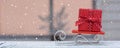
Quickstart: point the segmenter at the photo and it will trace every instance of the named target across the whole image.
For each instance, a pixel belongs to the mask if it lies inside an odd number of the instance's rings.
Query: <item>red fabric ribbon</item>
[[[100,20],[100,18],[96,18],[88,17],[90,18],[86,17],[80,17],[82,18],[77,21],[76,22],[76,26],[83,24],[83,23],[88,22],[89,24],[89,31],[93,30],[92,29],[93,24],[94,25],[98,27],[99,28],[101,28],[102,27],[100,23],[101,23]]]

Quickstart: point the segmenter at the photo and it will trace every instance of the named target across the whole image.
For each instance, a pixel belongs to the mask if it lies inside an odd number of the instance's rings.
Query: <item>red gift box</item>
[[[79,18],[81,19],[78,19],[78,24],[79,22],[78,26],[78,30],[81,31],[100,31],[101,27],[101,19],[102,11],[100,10],[96,10],[84,9],[80,9],[79,12]]]
[[[81,18],[79,21],[80,23],[78,25],[78,30],[81,31],[81,30],[84,31],[89,30],[89,23],[85,21],[85,20]]]
[[[93,10],[93,16],[94,20],[93,18],[94,21],[93,22],[92,31],[100,31],[102,27],[101,25],[101,21],[102,11],[100,10]]]
[[[93,26],[92,27],[92,31],[94,31],[99,32],[101,29],[101,24],[99,23],[94,23],[92,24]]]
[[[90,16],[89,15],[89,11],[88,10],[90,9],[80,9],[79,12],[79,18],[86,17]]]

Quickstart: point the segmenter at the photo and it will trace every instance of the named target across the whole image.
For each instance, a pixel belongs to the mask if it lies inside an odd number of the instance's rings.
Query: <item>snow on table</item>
[[[75,44],[74,41],[63,41],[59,42],[53,41],[0,41],[1,45],[0,43],[0,48],[120,48],[120,41],[102,41],[102,42],[98,44],[97,43],[93,44],[95,43],[91,44]]]

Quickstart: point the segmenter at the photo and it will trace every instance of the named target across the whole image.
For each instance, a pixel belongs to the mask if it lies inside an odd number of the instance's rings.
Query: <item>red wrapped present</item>
[[[89,15],[89,11],[88,10],[90,9],[80,9],[79,12],[79,18],[86,17],[90,16]]]
[[[92,31],[100,31],[102,27],[101,25],[101,21],[102,11],[100,10],[93,10],[93,18],[92,22],[93,20],[92,26],[93,24],[92,29]]]
[[[99,32],[100,32],[101,28],[101,24],[99,23],[93,23],[92,26],[92,30],[90,30],[96,32],[94,31]]]
[[[80,22],[78,26],[78,30],[80,31],[80,30],[84,31],[89,30],[89,23],[85,20],[81,18],[79,21]]]
[[[78,30],[81,31],[100,31],[101,27],[101,19],[102,11],[100,10],[94,10],[84,9],[80,9],[79,12],[79,18],[76,24],[78,25]]]

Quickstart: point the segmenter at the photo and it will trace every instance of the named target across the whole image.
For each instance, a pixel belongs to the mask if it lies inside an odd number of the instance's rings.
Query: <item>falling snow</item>
[[[48,17],[50,13],[49,10],[49,1],[44,0],[44,1],[41,2],[41,0],[17,0],[18,1],[14,0],[4,0],[4,4],[2,1],[2,3],[0,2],[1,3],[3,8],[1,8],[0,9],[3,9],[2,10],[2,11],[0,10],[1,20],[3,19],[3,22],[1,23],[2,25],[2,29],[0,30],[4,31],[0,33],[3,35],[12,34],[12,36],[15,36],[15,34],[21,35],[21,34],[25,36],[28,35],[33,35],[35,32],[37,36],[38,35],[42,36],[47,34],[48,32],[49,25],[45,22],[40,20],[38,17],[38,15],[42,16],[44,17]],[[84,5],[88,5],[89,6],[84,6],[83,7],[84,3],[81,2],[81,0],[76,0],[79,2],[73,1],[69,2],[67,1],[61,0],[65,2],[62,2],[54,1],[53,13],[54,17],[58,15],[56,14],[59,14],[59,11],[60,13],[62,8],[65,4],[65,12],[63,13],[68,13],[69,18],[67,19],[66,17],[65,19],[69,20],[66,28],[70,28],[69,27],[71,28],[66,32],[70,32],[71,34],[71,30],[74,29],[74,24],[73,24],[77,18],[78,14],[77,11],[79,10],[77,10],[79,7],[91,8],[90,6],[92,5],[90,4],[86,4]],[[44,26],[42,25],[47,25],[47,27],[45,28],[48,28],[43,30],[46,32],[40,31],[43,29],[37,29],[41,26]],[[111,24],[110,25],[114,23],[114,21],[111,21],[107,23]],[[106,1],[107,0],[103,0],[103,4],[107,4]],[[33,39],[38,39],[38,37],[37,37]],[[84,0],[82,1],[86,2],[86,0]],[[47,21],[48,18],[46,18]],[[71,8],[73,9],[68,9]],[[65,21],[64,19],[63,22]],[[73,6],[74,4],[74,8]],[[62,16],[64,16],[63,14]],[[52,22],[51,20],[50,22]],[[55,3],[56,2],[58,3]],[[75,2],[77,3],[74,3]],[[61,6],[58,6],[59,5]],[[8,33],[5,33],[6,32]]]
[[[22,29],[23,27],[21,24],[19,28]]]
[[[15,4],[11,4],[12,8],[14,5]]]
[[[111,24],[114,22],[110,21]]]
[[[67,4],[67,6],[70,6],[70,4]]]
[[[25,8],[26,9],[28,9],[27,5]]]
[[[29,13],[24,13],[25,16],[29,15],[27,14]]]
[[[16,8],[17,6],[13,4],[9,5]]]
[[[38,40],[38,37],[34,38],[37,40]]]

